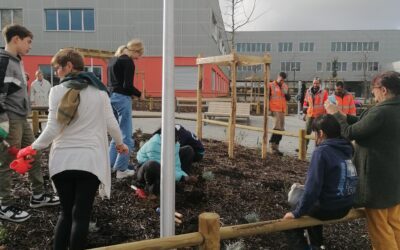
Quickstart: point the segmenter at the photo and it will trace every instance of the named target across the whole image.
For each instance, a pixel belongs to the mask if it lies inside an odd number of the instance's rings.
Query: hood
[[[397,96],[388,100],[386,100],[377,104],[376,106],[392,105],[400,105],[400,96]]]
[[[19,61],[17,62],[21,61],[21,57],[19,56],[15,56],[11,54],[3,48],[0,48],[0,56],[5,56],[13,59],[14,60]]]
[[[351,143],[345,139],[341,138],[335,138],[333,139],[327,139],[321,143],[318,147],[329,146],[334,148],[337,150],[342,152],[346,157],[351,158],[353,153],[353,147]]]

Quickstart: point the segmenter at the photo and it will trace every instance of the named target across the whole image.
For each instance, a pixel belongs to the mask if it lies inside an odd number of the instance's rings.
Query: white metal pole
[[[161,194],[160,201],[161,207],[160,216],[160,233],[161,237],[171,236],[175,234],[174,214],[175,212],[175,145],[174,102],[175,98],[174,97],[175,92],[174,83],[174,0],[163,0],[163,56],[162,79],[162,131],[161,135],[162,139],[161,152]]]

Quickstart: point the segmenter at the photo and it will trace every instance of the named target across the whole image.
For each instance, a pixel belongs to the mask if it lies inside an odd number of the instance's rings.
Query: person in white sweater
[[[88,232],[89,222],[95,195],[98,189],[100,196],[110,198],[111,176],[110,161],[108,157],[108,142],[107,131],[116,143],[116,148],[119,153],[128,153],[128,148],[123,142],[119,126],[113,113],[106,88],[92,73],[83,72],[84,66],[83,58],[80,53],[72,49],[61,49],[52,59],[52,64],[61,80],[61,84],[54,87],[50,90],[49,105],[49,115],[47,125],[43,132],[31,146],[31,150],[41,150],[52,144],[49,157],[49,173],[60,198],[62,210],[55,229],[54,249],[84,249]]]

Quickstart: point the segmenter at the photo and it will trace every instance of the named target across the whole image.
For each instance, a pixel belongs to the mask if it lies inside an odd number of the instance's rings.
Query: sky
[[[256,0],[256,7],[253,16],[258,18],[245,26],[240,30],[267,31],[282,31],[305,30],[365,30],[400,29],[400,0]],[[226,20],[229,16],[225,14],[228,12],[231,0],[219,0],[223,17]],[[244,6],[238,7],[239,13],[249,13],[253,4],[254,0],[243,0]],[[237,20],[244,20],[243,16]]]

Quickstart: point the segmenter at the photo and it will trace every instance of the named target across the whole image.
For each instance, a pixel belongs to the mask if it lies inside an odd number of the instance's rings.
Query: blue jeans
[[[124,171],[128,169],[130,154],[133,150],[134,146],[134,142],[132,138],[132,100],[131,96],[127,96],[122,94],[116,93],[111,93],[111,103],[115,116],[118,121],[119,125],[122,135],[124,144],[128,146],[129,150],[129,154],[118,154],[115,147],[115,142],[113,139],[110,144],[109,152],[111,167],[115,169],[115,170]]]

